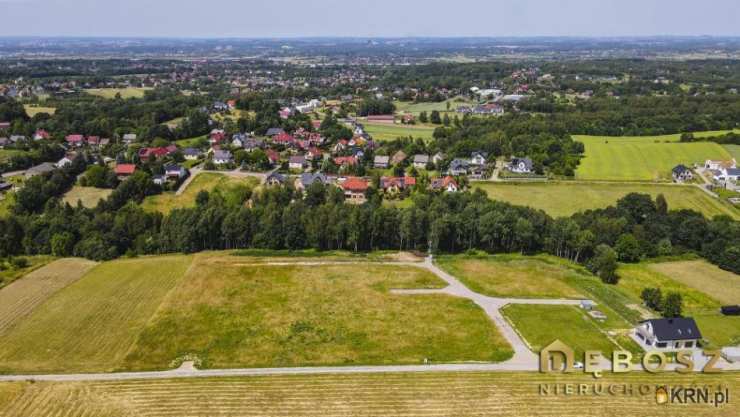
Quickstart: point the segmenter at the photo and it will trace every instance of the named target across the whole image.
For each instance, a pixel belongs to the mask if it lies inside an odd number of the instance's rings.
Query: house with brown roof
[[[348,177],[340,183],[340,187],[343,190],[346,202],[354,204],[361,204],[367,201],[365,194],[369,187],[369,183],[366,179],[358,177]]]

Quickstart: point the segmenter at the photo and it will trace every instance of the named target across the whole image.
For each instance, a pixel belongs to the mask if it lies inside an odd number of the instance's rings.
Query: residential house
[[[500,105],[496,103],[488,103],[490,104],[479,105],[472,109],[472,113],[482,115],[493,115],[500,116],[504,114],[504,108]]]
[[[296,141],[295,137],[291,135],[284,132],[273,137],[272,139],[275,144],[277,144],[285,146],[292,146],[294,145]]]
[[[85,139],[83,135],[77,134],[72,134],[65,137],[65,141],[71,146],[79,147],[84,145],[85,141]]]
[[[513,157],[508,165],[508,169],[512,172],[517,173],[531,173],[533,170],[533,163],[531,159],[527,157],[521,158]]]
[[[233,162],[233,157],[231,153],[227,150],[215,150],[213,154],[213,162],[218,165],[224,164],[228,164]]]
[[[266,136],[271,137],[276,136],[280,134],[285,133],[283,129],[281,128],[269,128],[266,133]]]
[[[56,165],[58,168],[62,168],[64,167],[72,164],[72,158],[69,156],[65,155],[65,156],[58,161],[57,161]]]
[[[397,165],[403,162],[407,157],[407,156],[403,151],[399,150],[391,157],[391,164],[393,165]]]
[[[327,176],[321,173],[304,173],[295,181],[295,188],[300,191],[304,191],[305,190],[312,185],[317,182],[325,185],[329,183],[329,180]]]
[[[153,176],[152,177],[152,181],[154,184],[159,185],[161,186],[165,184],[167,179],[165,175],[155,175]]]
[[[361,204],[367,201],[365,194],[369,187],[369,183],[366,179],[358,177],[348,177],[340,183],[340,188],[342,188],[345,197],[345,201],[355,204]]]
[[[216,101],[213,105],[213,109],[218,112],[223,112],[229,110],[229,106],[225,103],[224,102]]]
[[[436,165],[438,165],[445,160],[446,156],[442,153],[441,152],[437,152],[432,158],[432,162]]]
[[[226,139],[226,135],[224,130],[220,129],[214,129],[210,132],[209,137],[209,144],[214,145],[220,144]]]
[[[356,157],[354,155],[352,156],[345,156],[335,157],[334,159],[334,163],[339,166],[352,166],[356,165],[358,161]]]
[[[247,152],[251,152],[255,150],[260,149],[264,147],[264,141],[261,139],[256,138],[252,137],[248,137],[243,143],[243,147]]]
[[[187,176],[187,170],[183,167],[177,164],[169,164],[164,167],[165,173],[165,177],[168,179],[181,179]]]
[[[98,136],[88,136],[87,139],[87,144],[92,147],[97,148],[99,148],[101,140],[102,139]]]
[[[723,161],[719,160],[706,160],[705,165],[705,169],[712,170],[718,170],[720,171],[724,169],[737,168],[735,158],[730,160]]]
[[[684,182],[693,179],[693,174],[691,170],[685,166],[680,164],[672,169],[672,177],[675,182]]]
[[[26,142],[26,137],[23,135],[11,135],[9,139],[12,143]]]
[[[452,160],[449,166],[448,173],[453,176],[466,175],[468,172],[470,164],[467,160],[457,158]]]
[[[470,163],[471,165],[482,166],[486,164],[487,163],[486,154],[482,152],[474,152],[472,153],[471,154]]]
[[[45,162],[38,165],[32,167],[26,170],[25,177],[28,178],[54,171],[56,168],[55,164],[49,162]]]
[[[177,150],[176,145],[170,145],[167,147],[148,147],[139,149],[138,154],[141,161],[148,161],[152,158],[161,158],[171,154]]]
[[[390,157],[386,155],[376,155],[374,158],[374,165],[373,163],[374,168],[381,169],[387,169],[389,166]]]
[[[248,139],[248,135],[241,133],[237,133],[232,136],[231,146],[237,148],[243,148],[246,141]]]
[[[0,122],[0,130],[5,130],[10,128],[10,122]]]
[[[642,321],[635,329],[635,335],[638,340],[650,350],[658,350],[675,351],[690,348],[697,348],[702,337],[701,333],[696,324],[693,318],[683,317],[671,318],[651,319]]]
[[[35,139],[33,140],[47,140],[51,138],[51,136],[48,132],[43,129],[38,129],[35,133],[33,138]]]
[[[425,169],[430,159],[428,155],[420,154],[418,154],[413,156],[413,166],[418,169]]]
[[[7,146],[11,145],[11,144],[10,140],[6,137],[0,137],[0,149],[4,149]]]
[[[129,164],[123,163],[125,164],[117,164],[115,168],[114,167],[114,172],[119,179],[124,179],[132,175],[136,170],[136,164]]]
[[[442,178],[436,178],[432,180],[431,184],[431,188],[434,190],[448,192],[455,192],[459,191],[459,187],[457,183],[453,177],[448,175]]]
[[[266,149],[266,155],[268,159],[268,161],[273,165],[277,165],[280,161],[280,156],[278,152],[272,149],[268,149],[267,151]]]
[[[381,177],[380,182],[380,186],[383,191],[387,193],[398,193],[408,188],[412,187],[416,185],[416,178],[412,177],[404,176],[406,177]]]
[[[265,180],[265,184],[269,186],[277,186],[282,185],[286,183],[287,177],[284,175],[277,172],[273,172],[267,176]]]
[[[122,139],[125,144],[130,144],[137,141],[137,135],[133,133],[127,133],[122,136]]]
[[[185,148],[183,151],[183,155],[186,160],[196,160],[202,157],[204,153],[200,150],[196,148],[188,147],[190,148]]]
[[[304,170],[307,165],[306,159],[304,155],[294,155],[289,158],[289,169],[294,170]]]
[[[726,169],[724,172],[724,176],[726,181],[731,181],[738,182],[740,178],[740,169],[736,168],[729,168],[731,169]]]

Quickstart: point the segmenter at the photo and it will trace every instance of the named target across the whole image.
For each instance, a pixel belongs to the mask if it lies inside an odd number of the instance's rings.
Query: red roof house
[[[134,164],[117,164],[114,171],[116,175],[120,177],[124,176],[128,176],[132,175],[135,171],[136,169],[136,165]]]

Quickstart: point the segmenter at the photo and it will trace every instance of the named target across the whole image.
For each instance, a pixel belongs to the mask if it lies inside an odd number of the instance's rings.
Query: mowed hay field
[[[511,357],[511,349],[482,310],[471,301],[440,294],[418,295],[391,294],[390,290],[396,288],[440,288],[446,284],[428,271],[414,267],[366,263],[354,264],[268,265],[249,263],[248,258],[217,255],[198,255],[193,268],[177,289],[173,291],[142,333],[126,358],[125,367],[129,369],[153,369],[166,368],[185,355],[197,357],[205,368],[260,367],[275,367],[315,365],[386,364],[421,364],[426,357],[434,362],[501,361]]]
[[[735,159],[740,162],[740,145],[723,145],[723,146],[731,155]]]
[[[394,140],[400,137],[407,137],[411,136],[415,138],[420,138],[426,140],[432,140],[435,127],[426,126],[394,124],[374,123],[362,122],[366,132],[376,141],[389,141]]]
[[[129,87],[127,88],[108,88],[86,89],[84,91],[89,94],[100,97],[108,99],[113,99],[119,93],[123,99],[132,98],[140,98],[144,96],[145,92],[153,89],[149,87]]]
[[[0,372],[7,373],[68,372],[72,371],[104,371],[116,369],[142,329],[166,295],[184,275],[193,257],[179,255],[177,256],[153,257],[112,261],[98,265],[80,279],[57,292],[4,334],[0,339]]]
[[[671,175],[671,169],[679,163],[690,165],[703,162],[708,159],[718,159],[723,160],[730,159],[730,153],[720,145],[710,142],[678,143],[679,135],[672,135],[652,137],[613,137],[574,135],[574,139],[585,144],[585,155],[576,171],[576,178],[584,180],[635,181],[669,180]]]
[[[723,270],[703,260],[697,260],[693,261],[687,261],[656,263],[648,264],[648,268],[652,269],[672,278],[672,279],[707,294],[726,305],[735,305],[740,304],[740,276],[731,272]]]
[[[565,277],[572,272],[559,265],[548,263],[536,258],[504,255],[482,257],[444,256],[436,257],[436,262],[445,270],[462,281],[471,290],[490,296],[501,297],[548,298],[573,298],[580,299],[585,297],[580,292],[566,283]]]
[[[63,202],[68,203],[73,206],[77,206],[78,202],[82,204],[83,207],[90,208],[96,207],[100,200],[104,200],[112,193],[113,189],[103,189],[92,187],[75,186],[65,194],[63,198]]]
[[[225,196],[232,195],[238,199],[239,190],[246,191],[246,189],[251,189],[260,182],[255,178],[236,178],[216,173],[199,173],[187,187],[182,194],[178,195],[174,192],[169,192],[157,195],[146,197],[141,206],[146,210],[151,211],[158,211],[166,214],[175,209],[181,208],[194,207],[197,194],[203,190],[220,193]]]
[[[55,114],[56,108],[52,107],[48,107],[35,105],[29,105],[27,104],[23,106],[27,114],[30,118],[40,113],[45,113],[51,115]]]
[[[14,325],[19,322],[56,292],[76,281],[97,264],[92,261],[76,258],[57,260],[30,273],[0,290],[0,339]]]
[[[310,416],[333,417],[358,416],[533,416],[582,417],[586,416],[655,417],[694,417],[736,416],[736,394],[740,386],[740,373],[683,375],[668,373],[657,375],[644,373],[608,374],[597,380],[589,375],[551,375],[536,373],[492,373],[463,372],[459,373],[416,373],[270,376],[262,377],[173,379],[169,380],[59,383],[43,382],[0,383],[0,414],[7,417],[46,416],[84,417],[91,416],[211,417],[216,416]],[[718,407],[708,404],[678,404],[656,405],[654,389],[658,384],[674,386],[726,386],[731,391],[729,404]],[[566,384],[599,384],[638,387],[646,384],[651,390],[643,396],[638,392],[633,395],[539,395],[539,385]]]
[[[729,215],[736,219],[740,219],[740,210],[711,197],[696,187],[688,185],[621,183],[554,182],[540,183],[520,183],[476,182],[474,186],[485,191],[491,199],[506,201],[513,204],[521,205],[543,210],[553,216],[567,216],[590,209],[604,208],[616,204],[617,200],[630,193],[638,193],[649,194],[654,198],[661,194],[665,197],[670,209],[689,209],[697,211],[710,218],[716,215]]]

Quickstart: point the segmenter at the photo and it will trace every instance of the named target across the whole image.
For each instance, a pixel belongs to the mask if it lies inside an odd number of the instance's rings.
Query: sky
[[[499,0],[255,0],[0,0],[0,36],[220,37],[291,37],[314,36],[394,37],[417,36],[446,37],[471,36],[616,36],[695,35],[740,36],[740,2],[736,0]]]

